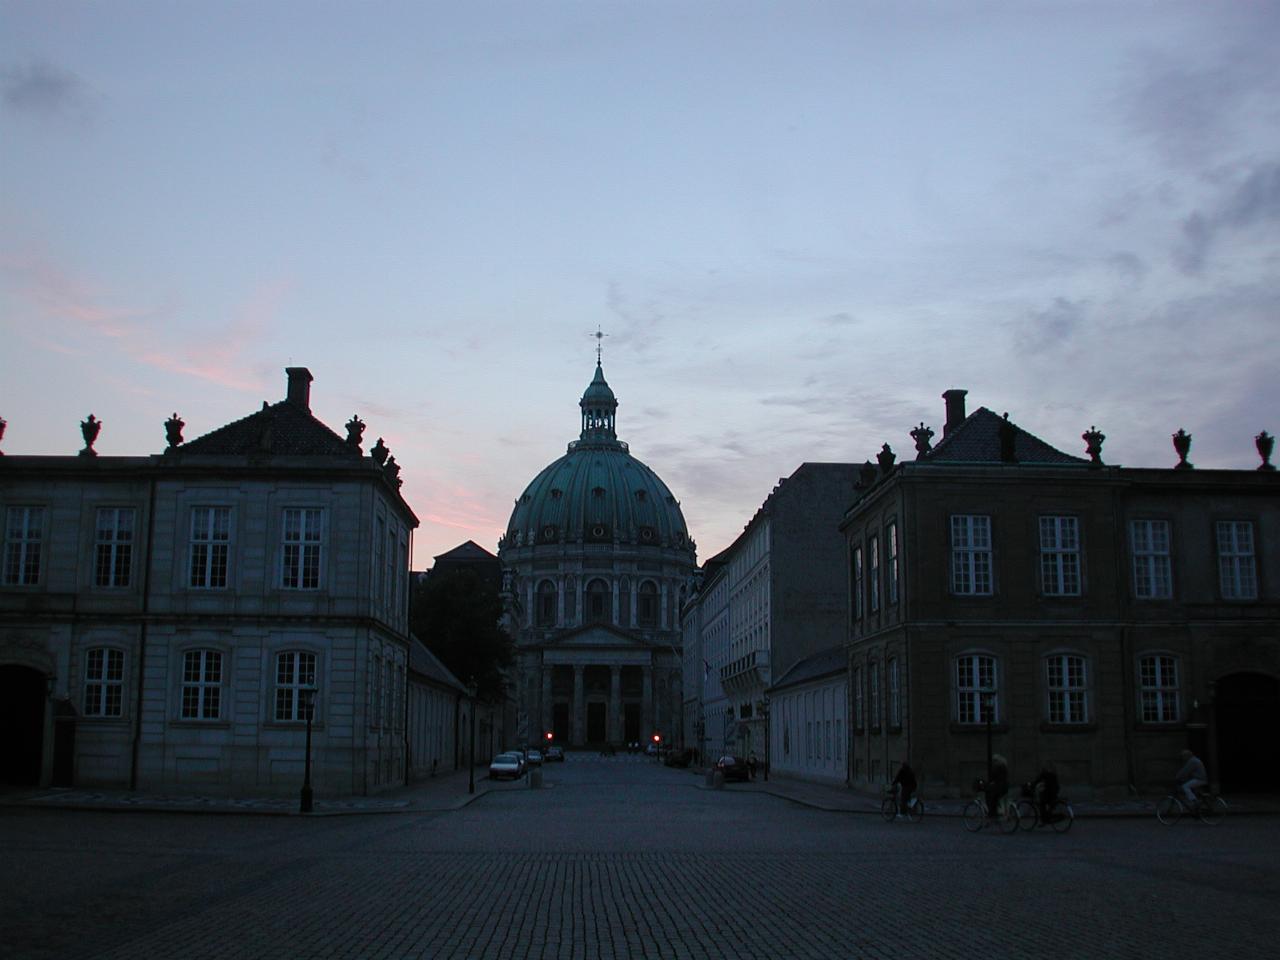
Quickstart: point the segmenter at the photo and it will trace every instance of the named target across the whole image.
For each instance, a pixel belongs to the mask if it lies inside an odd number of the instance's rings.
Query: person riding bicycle
[[[1183,749],[1180,754],[1183,764],[1175,778],[1189,806],[1194,809],[1197,802],[1196,789],[1208,783],[1207,772],[1203,763],[1190,749]]]
[[[914,772],[904,759],[891,785],[898,789],[899,816],[905,816],[911,803],[914,794],[917,788],[917,781]]]
[[[1000,803],[1007,794],[1009,787],[1009,773],[1007,761],[1001,754],[994,754],[991,759],[991,775],[985,786],[986,799],[988,816],[993,820],[997,817]]]
[[[1036,778],[1031,784],[1032,792],[1038,808],[1041,823],[1050,823],[1050,811],[1059,798],[1060,782],[1052,764],[1048,763],[1041,769]]]

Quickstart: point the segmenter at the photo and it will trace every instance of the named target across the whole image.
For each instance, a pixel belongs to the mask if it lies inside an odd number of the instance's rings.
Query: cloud
[[[8,109],[16,113],[40,117],[86,117],[90,107],[89,87],[75,74],[43,61],[35,61],[25,65],[0,69],[0,98]]]
[[[1087,304],[1084,300],[1072,301],[1064,297],[1055,297],[1051,304],[1044,309],[1030,313],[1018,330],[1016,349],[1021,354],[1026,355],[1061,346],[1070,340],[1077,331],[1085,317]]]
[[[822,324],[834,326],[844,326],[853,325],[861,322],[860,318],[857,318],[846,312],[838,312],[820,318],[818,322]]]
[[[1197,209],[1183,219],[1173,254],[1174,263],[1183,273],[1194,275],[1202,271],[1213,248],[1220,243],[1224,235],[1261,227],[1265,228],[1280,225],[1280,162],[1272,161],[1245,168],[1243,175],[1225,189],[1207,212]]]

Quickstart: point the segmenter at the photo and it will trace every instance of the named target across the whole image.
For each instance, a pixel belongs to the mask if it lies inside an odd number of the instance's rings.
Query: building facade
[[[20,782],[290,794],[300,788],[309,704],[312,723],[312,781],[317,793],[365,794],[405,780],[408,557],[416,518],[399,493],[398,469],[380,440],[371,455],[361,453],[362,421],[353,417],[344,440],[310,413],[310,372],[289,368],[287,399],[185,444],[176,413],[166,424],[168,449],[150,457],[99,457],[91,448],[101,425],[91,416],[82,426],[86,446],[78,456],[7,456],[0,458],[0,513],[6,522],[0,583],[0,697],[12,735],[0,760],[6,779]]]
[[[498,551],[504,570],[509,627],[517,643],[516,692],[516,743],[541,741],[550,732],[555,741],[572,747],[637,742],[657,734],[667,740],[681,740],[682,700],[679,610],[689,590],[696,555],[678,502],[657,474],[634,456],[616,434],[617,402],[598,361],[593,379],[580,400],[580,434],[564,455],[539,472],[517,500]]]
[[[874,786],[887,781],[900,761],[910,760],[928,791],[960,793],[986,772],[989,751],[1007,757],[1014,780],[1027,779],[1048,762],[1079,795],[1147,790],[1168,785],[1183,746],[1199,750],[1214,779],[1236,789],[1276,786],[1280,675],[1280,488],[1273,470],[1196,470],[1184,459],[1171,469],[1132,469],[1104,465],[1099,431],[1086,431],[1089,459],[1064,454],[983,407],[966,416],[963,391],[948,391],[945,436],[935,448],[924,425],[916,429],[917,459],[897,464],[886,445],[877,468],[869,466],[841,527],[846,537],[849,605],[850,765],[852,783]]]

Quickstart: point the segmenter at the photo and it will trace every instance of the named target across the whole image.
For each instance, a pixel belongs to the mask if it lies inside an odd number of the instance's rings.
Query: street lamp
[[[757,702],[757,708],[764,722],[764,741],[765,751],[764,774],[763,780],[767,783],[769,778],[770,756],[770,729],[769,722],[770,700],[766,693],[761,700]]]
[[[306,728],[305,739],[304,766],[304,778],[300,796],[300,813],[311,813],[313,809],[313,794],[311,784],[311,748],[314,707],[314,700],[316,691],[314,687],[306,687],[299,690],[305,715]]]
[[[475,701],[478,689],[474,679],[468,685],[467,690],[470,700],[470,729],[469,734],[470,738],[469,755],[469,794],[475,794],[474,756],[475,750]]]
[[[991,783],[992,775],[993,755],[992,730],[994,710],[994,702],[995,692],[990,690],[980,691],[980,704],[985,721],[987,754],[987,782]]]

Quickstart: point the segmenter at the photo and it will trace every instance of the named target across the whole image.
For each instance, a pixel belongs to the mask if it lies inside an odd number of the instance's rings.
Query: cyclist
[[[987,808],[989,818],[994,820],[998,817],[999,805],[1008,792],[1009,786],[1009,774],[1007,761],[1001,754],[993,754],[991,761],[991,776],[985,788]]]
[[[904,759],[892,782],[892,786],[898,790],[899,810],[898,818],[905,816],[912,802],[912,798],[917,786],[916,775],[905,759]]]
[[[1175,778],[1185,798],[1189,808],[1195,809],[1197,802],[1196,789],[1207,784],[1208,780],[1204,763],[1189,749],[1183,749],[1180,754],[1183,763]]]
[[[1060,788],[1059,779],[1051,761],[1044,765],[1031,785],[1033,795],[1037,804],[1042,823],[1050,823],[1050,812],[1054,803],[1058,800]]]

